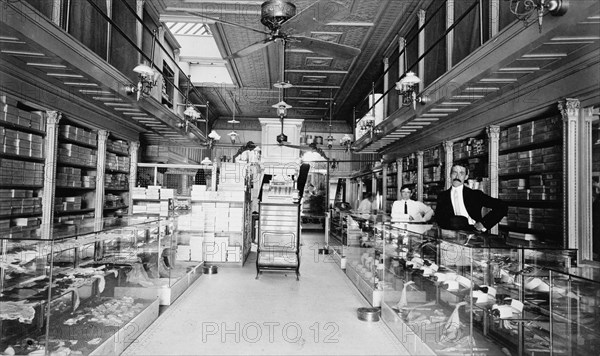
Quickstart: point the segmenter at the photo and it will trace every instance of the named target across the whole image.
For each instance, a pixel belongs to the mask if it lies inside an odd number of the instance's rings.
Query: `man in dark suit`
[[[469,230],[473,229],[480,232],[487,231],[497,224],[507,213],[508,207],[502,200],[488,196],[481,191],[468,188],[464,184],[468,177],[469,172],[467,168],[461,165],[454,165],[451,170],[450,178],[452,183],[451,188],[440,193],[438,196],[435,214],[437,223],[441,228],[459,230]],[[492,210],[482,217],[482,208],[485,207]]]

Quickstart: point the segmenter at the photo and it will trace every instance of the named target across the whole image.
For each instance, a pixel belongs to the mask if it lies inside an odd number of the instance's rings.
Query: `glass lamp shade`
[[[278,103],[271,106],[277,109],[277,115],[280,117],[285,117],[287,114],[287,109],[292,108],[292,106],[284,102],[286,101],[282,101]]]
[[[418,84],[422,81],[421,80],[418,76],[416,76],[414,72],[411,71],[407,73],[406,74],[400,81],[401,85],[413,85]]]
[[[345,134],[340,140],[340,144],[343,145],[350,143],[352,140],[352,138],[347,134]]]
[[[328,144],[328,146],[332,147],[330,146],[332,146],[334,141],[335,141],[333,137],[334,136],[329,135],[326,139]]]
[[[140,63],[132,70],[137,73],[144,78],[149,79],[154,79],[156,73],[155,72],[151,67],[144,63]]]
[[[221,137],[215,130],[211,130],[211,131],[208,136],[208,138],[212,139],[216,141],[220,140]]]
[[[230,138],[231,143],[236,143],[238,138],[238,133],[234,131],[231,132],[227,134]]]
[[[202,165],[211,165],[212,163],[212,161],[207,157],[205,157],[201,162]]]
[[[419,77],[415,75],[415,73],[411,71],[411,72],[406,73],[406,74],[401,80],[397,82],[395,88],[399,91],[403,93],[405,92],[414,90],[414,86],[420,83],[421,79]]]
[[[201,117],[200,113],[191,105],[188,105],[185,111],[184,110],[184,115],[189,117],[193,119],[197,119]]]

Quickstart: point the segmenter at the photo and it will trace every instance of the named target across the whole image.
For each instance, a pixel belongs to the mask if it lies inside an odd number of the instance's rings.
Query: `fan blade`
[[[246,29],[252,31],[260,33],[269,35],[270,33],[247,26],[231,22],[202,14],[189,11],[183,11],[183,12],[193,16],[204,18],[215,21],[215,22]]]
[[[295,41],[290,41],[290,43],[320,54],[343,59],[350,59],[356,57],[361,51],[357,48],[349,46],[307,37],[301,36],[290,37]]]
[[[288,142],[285,142],[280,145],[282,146],[292,148],[294,148],[300,150],[305,150],[308,148],[306,147],[300,146],[287,143]]]
[[[226,57],[226,59],[231,59],[240,58],[248,55],[258,50],[266,47],[273,43],[271,39],[265,39],[252,44],[251,45],[240,50]]]
[[[336,1],[330,0],[318,0],[282,24],[280,30],[289,35],[294,34],[300,34],[310,30],[313,30],[327,23],[342,19],[348,16],[350,12],[348,7],[345,6]]]

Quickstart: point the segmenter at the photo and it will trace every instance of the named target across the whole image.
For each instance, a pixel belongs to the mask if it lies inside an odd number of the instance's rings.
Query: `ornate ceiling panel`
[[[285,81],[289,81],[295,87],[285,90],[284,100],[293,107],[287,116],[299,118],[321,118],[328,115],[329,102],[332,95],[336,104],[333,119],[350,122],[352,117],[347,111],[366,96],[371,88],[371,81],[381,74],[373,72],[373,68],[380,68],[381,56],[405,21],[409,18],[406,9],[415,9],[420,0],[399,1],[389,0],[334,0],[324,8],[310,9],[316,18],[329,19],[326,24],[312,27],[301,35],[357,48],[362,51],[357,57],[345,59],[310,51],[289,40],[285,56]],[[240,93],[236,100],[240,111],[235,114],[241,117],[274,117],[274,110],[271,106],[280,100],[280,91],[272,87],[274,83],[281,81],[281,47],[278,40],[241,58],[228,59],[228,66]],[[180,10],[194,11],[243,26],[239,27],[208,21],[223,55],[229,55],[258,42],[266,40],[267,36],[251,30],[270,32],[260,22],[260,7],[263,1],[240,1],[234,0],[210,1],[165,0],[163,12],[169,16],[177,14]],[[224,100],[223,89],[201,87],[200,91],[205,94],[221,118],[231,117],[231,99]],[[317,0],[292,0],[299,14]]]

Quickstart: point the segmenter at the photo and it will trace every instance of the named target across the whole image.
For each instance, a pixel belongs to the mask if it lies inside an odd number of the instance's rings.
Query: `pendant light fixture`
[[[335,140],[334,139],[332,135],[332,111],[334,103],[333,102],[333,96],[332,89],[330,93],[329,108],[329,134],[327,138],[326,139],[328,148],[331,149]]]
[[[232,97],[233,102],[232,111],[232,119],[227,122],[232,124],[232,130],[228,135],[232,144],[235,144],[238,140],[239,135],[238,134],[235,130],[235,125],[236,123],[240,123],[240,121],[237,121],[235,117],[236,113],[236,105],[235,92],[234,90]]]

